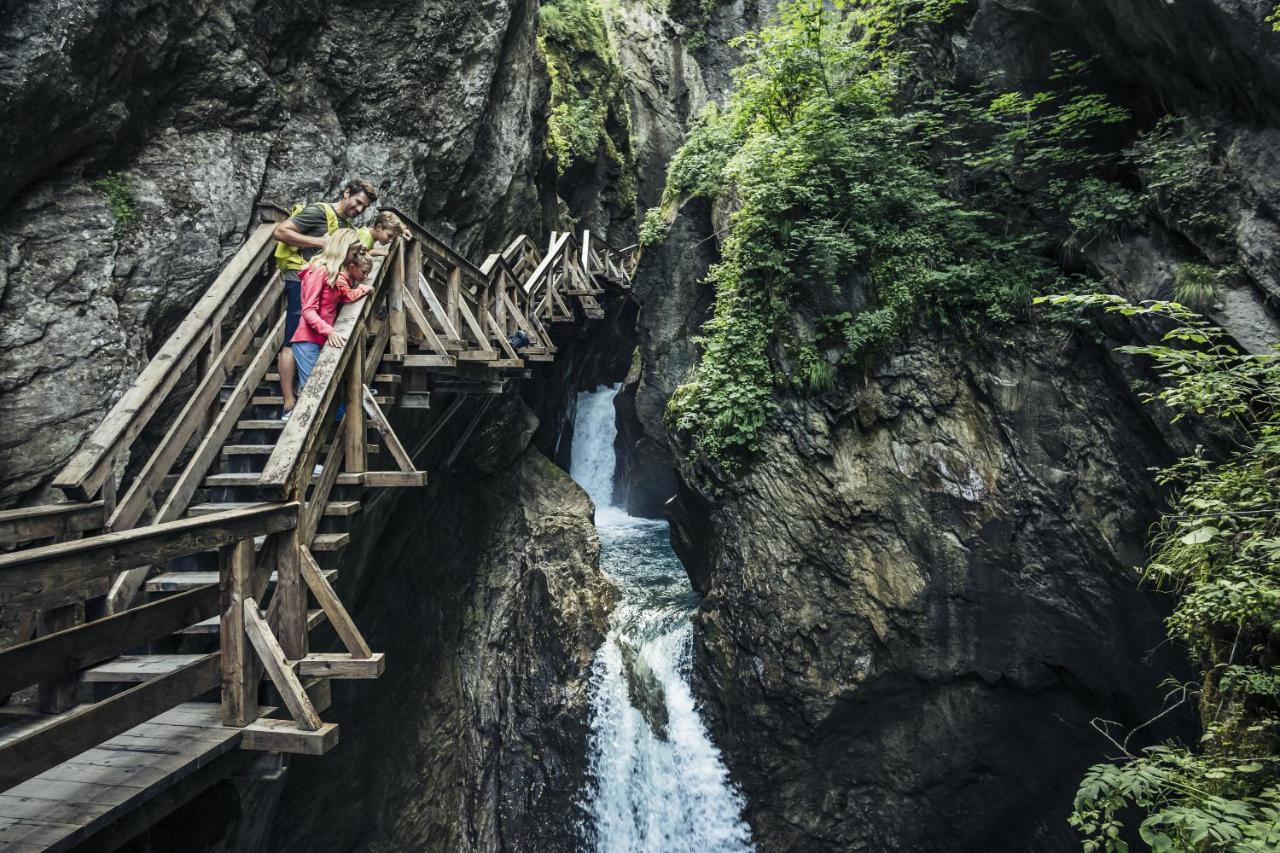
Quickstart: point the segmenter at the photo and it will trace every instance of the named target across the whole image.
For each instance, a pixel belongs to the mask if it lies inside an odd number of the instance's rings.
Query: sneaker
[[[288,422],[290,418],[292,410],[284,410],[278,419],[282,422]]]
[[[323,466],[319,464],[316,464],[313,469],[313,476],[317,477],[322,475],[323,471]]]

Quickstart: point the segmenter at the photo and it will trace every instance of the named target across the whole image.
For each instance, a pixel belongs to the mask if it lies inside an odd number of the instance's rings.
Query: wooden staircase
[[[244,245],[54,481],[71,502],[0,513],[0,603],[23,611],[17,645],[0,651],[0,851],[67,849],[138,812],[129,825],[144,827],[149,801],[180,802],[177,790],[193,789],[239,750],[322,755],[338,742],[337,725],[322,721],[333,680],[378,678],[386,660],[369,647],[335,591],[338,557],[359,533],[362,503],[370,489],[423,486],[428,475],[412,461],[472,399],[480,401],[447,461],[452,464],[496,393],[557,353],[549,327],[601,319],[603,294],[629,290],[634,258],[585,234],[554,233],[545,252],[523,235],[477,266],[397,210],[412,232],[374,264],[369,297],[343,307],[334,326],[349,342],[341,349],[325,347],[289,421],[280,421],[281,389],[273,366],[283,338],[283,289],[268,260],[281,209],[266,206]],[[395,411],[425,410],[427,424],[408,450],[391,423]],[[344,650],[320,653],[310,649],[310,632],[327,622]],[[147,427],[164,433],[142,460],[136,441]],[[517,351],[508,341],[519,330],[531,341]]]

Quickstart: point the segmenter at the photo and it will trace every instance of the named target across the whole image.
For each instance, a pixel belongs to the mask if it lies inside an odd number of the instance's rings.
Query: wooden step
[[[232,445],[228,444],[222,448],[222,455],[227,456],[270,456],[276,445],[268,444],[254,444],[246,445],[240,444]],[[380,445],[374,444],[366,444],[366,452],[370,454],[376,454],[382,451]],[[328,445],[323,445],[320,452],[322,456],[328,452]]]
[[[250,401],[252,405],[267,406],[283,406],[283,397],[276,395],[261,395],[252,397]],[[389,407],[394,405],[394,401],[384,395],[375,395],[375,398],[380,406]]]
[[[219,633],[220,627],[220,618],[216,616],[191,625],[176,633],[184,635],[213,635]],[[323,609],[308,610],[307,625],[308,631],[312,630],[327,619]],[[266,618],[266,611],[261,614]]]
[[[244,430],[282,431],[286,424],[286,422],[275,419],[245,419],[237,422],[236,429]]]
[[[456,357],[435,354],[417,353],[405,354],[402,364],[407,368],[418,367],[426,367],[447,368],[456,367],[457,361]]]
[[[523,351],[520,351],[521,356],[525,361],[534,362],[540,362],[545,363],[554,361],[554,356],[547,354],[533,354]]]
[[[350,541],[350,534],[346,532],[339,532],[335,533],[321,533],[316,535],[311,542],[310,548],[311,552],[331,552],[339,550],[347,546]]]
[[[430,409],[430,393],[407,393],[402,396],[399,403],[400,408],[411,409]]]
[[[483,350],[467,350],[456,353],[458,361],[492,361],[498,359],[498,352],[491,350],[487,351]]]
[[[240,487],[248,488],[261,486],[261,474],[256,472],[247,472],[243,473],[222,473],[207,476],[202,484],[207,488]],[[336,481],[338,485],[362,485],[364,481],[364,473],[339,473]],[[319,477],[312,477],[313,484],[319,481]]]
[[[200,516],[228,510],[246,509],[251,507],[267,505],[262,503],[248,502],[229,502],[225,503],[207,503],[190,506],[187,511],[188,516]],[[361,505],[359,501],[329,501],[325,506],[324,514],[326,517],[349,516],[353,515],[360,511]]]
[[[375,679],[381,676],[385,667],[384,653],[374,653],[368,658],[356,658],[346,653],[311,653],[304,658],[291,662],[299,676],[344,679]]]
[[[216,585],[219,581],[219,571],[172,571],[162,573],[151,578],[146,581],[146,591],[151,593],[172,592],[181,592],[211,584]],[[331,581],[337,576],[336,570],[328,569],[323,572],[325,577]],[[279,575],[274,571],[269,578],[269,584],[275,584]]]
[[[400,382],[400,376],[390,373],[379,373],[374,376],[372,381],[375,383],[389,383]],[[279,374],[272,372],[268,372],[264,377],[265,381],[274,382],[279,382]]]
[[[123,655],[83,671],[80,675],[82,681],[92,683],[141,683],[198,661],[206,655],[200,654],[172,654],[168,655]]]

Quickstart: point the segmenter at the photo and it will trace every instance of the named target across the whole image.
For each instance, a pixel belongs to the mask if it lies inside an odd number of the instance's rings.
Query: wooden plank
[[[244,540],[220,549],[220,586],[221,708],[221,720],[224,725],[240,727],[247,724],[258,717],[256,670],[251,663],[243,616],[243,602],[252,598],[251,584],[255,558],[251,541]]]
[[[220,410],[206,434],[197,446],[155,517],[155,521],[166,522],[180,517],[188,506],[205,473],[217,457],[221,447],[232,431],[246,402],[270,365],[274,362],[283,337],[284,318],[282,316],[274,325]],[[133,605],[150,569],[148,565],[123,574],[116,578],[108,598],[108,609],[113,613]]]
[[[432,315],[440,326],[445,338],[456,339],[461,338],[456,326],[451,320],[450,316],[441,303],[424,275],[420,273],[418,283],[419,291],[423,296]]]
[[[339,481],[343,457],[345,453],[345,442],[335,440],[326,456],[322,472],[312,489],[310,498],[307,502],[302,521],[299,539],[304,545],[309,545],[314,538],[323,513],[323,507],[327,506],[329,496],[335,484]],[[340,423],[339,430],[343,427]]]
[[[464,298],[458,302],[458,309],[472,335],[474,342],[485,352],[493,352],[493,348],[488,339],[488,335],[477,320]],[[460,357],[465,354],[459,353]]]
[[[107,534],[8,554],[0,555],[0,596],[7,595],[17,600],[36,600],[47,594],[77,589],[96,577],[109,576],[134,567],[164,562],[175,557],[198,553],[242,539],[292,528],[296,525],[297,503],[289,503],[258,509],[232,511],[191,519],[183,519],[139,529]]]
[[[46,505],[0,512],[0,549],[13,549],[37,539],[52,538],[61,539],[81,533],[102,529],[104,522],[103,501]]]
[[[521,285],[524,292],[531,296],[539,286],[543,284],[558,259],[558,253],[568,241],[570,235],[566,232],[557,237],[553,237],[547,253],[526,281]]]
[[[304,547],[301,553],[301,561],[300,566],[303,578],[315,598],[325,613],[331,625],[351,655],[357,658],[369,658],[372,653],[370,648],[326,577],[319,567],[310,551]]]
[[[421,308],[411,296],[406,287],[401,286],[403,304],[409,316],[425,341],[428,347],[441,355],[447,355],[448,351],[444,343],[431,326]],[[406,354],[405,358],[412,357]]]
[[[296,659],[306,656],[308,648],[308,636],[306,624],[307,608],[307,594],[300,567],[302,546],[297,531],[278,537],[277,556],[277,568],[278,580],[270,611],[270,624],[286,658]]]
[[[243,603],[245,626],[249,637],[272,682],[300,728],[309,731],[318,731],[323,724],[305,690],[290,666],[279,644],[267,624],[259,614],[257,603],[251,598]]]
[[[361,658],[349,654],[333,653],[319,654],[313,653],[295,662],[295,668],[300,676],[341,679],[376,679],[383,674],[385,666],[385,654],[377,653]]]
[[[99,703],[79,707],[59,716],[57,723],[0,745],[0,791],[5,790],[85,751],[176,705],[189,700],[217,686],[219,678],[219,653],[208,654],[200,661],[124,691]]]
[[[218,612],[218,594],[216,586],[193,590],[0,651],[0,695],[15,691],[50,675],[74,672],[95,664],[121,651],[170,634],[184,627],[208,618]]]
[[[504,291],[500,296],[511,315],[519,327],[526,332],[534,343],[541,347],[546,347],[548,343],[523,314],[519,307],[515,305],[508,294]]]
[[[518,360],[520,357],[516,352],[507,339],[497,321],[490,313],[486,313],[484,317],[490,328],[495,335],[501,349],[506,356],[508,360]]]
[[[128,491],[120,500],[109,521],[112,531],[133,527],[142,516],[145,507],[155,496],[169,472],[198,428],[212,429],[217,422],[208,418],[223,384],[232,373],[234,366],[232,362],[250,346],[258,326],[264,322],[281,297],[282,285],[278,272],[254,301],[218,358],[214,360],[165,435],[150,456]],[[166,521],[178,516],[174,514],[167,517],[157,516],[157,520]]]
[[[426,485],[428,475],[426,471],[403,472],[399,471],[369,471],[362,475],[365,486],[373,488],[380,487],[420,487]]]
[[[160,349],[55,479],[53,485],[75,500],[87,500],[95,495],[106,479],[113,460],[126,451],[159,408],[196,356],[199,349],[229,310],[273,248],[273,224],[264,224],[257,227],[229,263],[225,265],[211,286],[186,315]]]
[[[351,473],[360,473],[367,470],[366,437],[366,428],[364,405],[364,396],[367,390],[364,378],[365,343],[363,339],[349,341],[347,345],[356,348],[344,376],[346,410],[340,434],[345,444],[344,455],[344,469]],[[375,399],[372,408],[379,408]]]
[[[367,386],[363,389],[362,402],[364,412],[380,435],[383,443],[387,448],[401,470],[408,472],[415,471],[415,466],[399,439],[386,416],[377,404],[370,390]]]
[[[41,713],[60,713],[72,707],[75,703],[77,679],[74,674],[60,674],[39,683],[37,703]],[[41,635],[48,635],[76,627],[79,617],[79,608],[73,604],[46,610],[39,619]]]
[[[162,654],[160,655],[123,655],[88,669],[80,674],[80,679],[87,683],[140,683],[160,675],[197,661],[203,655],[195,654]],[[224,645],[224,660],[226,653]]]
[[[457,358],[453,356],[429,354],[410,354],[405,356],[404,367],[427,367],[448,368],[457,367]]]
[[[261,719],[244,728],[240,745],[242,749],[249,750],[322,756],[338,744],[338,725],[334,723],[323,723],[314,732],[301,729],[291,720]]]
[[[406,280],[406,242],[402,239],[398,239],[396,245],[396,255],[393,270],[393,277],[388,294],[388,320],[390,327],[390,348],[393,353],[401,355],[407,353],[407,333],[406,310],[403,285]]]

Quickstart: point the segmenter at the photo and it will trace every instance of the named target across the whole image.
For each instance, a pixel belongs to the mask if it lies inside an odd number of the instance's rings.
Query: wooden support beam
[[[385,414],[378,405],[367,385],[363,390],[362,401],[363,412],[376,429],[385,445],[400,469],[407,472],[416,471],[415,466],[396,434]]]
[[[459,339],[460,337],[457,324],[453,322],[451,313],[444,308],[424,274],[419,274],[418,287],[432,316],[440,326],[444,337],[452,339]]]
[[[402,286],[401,290],[403,303],[409,317],[413,322],[414,327],[420,332],[419,337],[431,350],[442,356],[447,356],[448,351],[444,343],[431,326],[421,308],[412,298],[407,289]]]
[[[336,679],[376,679],[383,674],[385,666],[385,654],[376,653],[364,658],[358,658],[350,654],[334,653],[317,654],[313,653],[294,662],[297,673],[302,677],[312,677]]]
[[[475,315],[467,304],[465,299],[461,299],[458,305],[458,309],[462,316],[468,329],[471,333],[472,339],[480,348],[482,352],[490,353],[495,352],[489,341],[488,335],[477,320]],[[467,353],[460,353],[458,357],[463,357]]]
[[[243,608],[246,631],[268,675],[300,728],[307,731],[318,731],[322,723],[311,701],[267,624],[259,614],[257,601],[248,598],[243,604]]]
[[[73,672],[59,675],[41,682],[39,686],[37,700],[40,711],[44,713],[60,713],[74,706],[78,680]],[[39,632],[45,636],[76,627],[79,617],[79,607],[74,604],[44,610],[39,619]]]
[[[364,395],[367,391],[364,377],[365,341],[361,338],[353,341],[348,341],[347,345],[355,350],[344,377],[344,387],[346,411],[342,428],[342,438],[345,443],[345,471],[352,473],[361,473],[367,470],[366,437],[366,425],[364,407]],[[375,401],[374,408],[378,408]]]
[[[9,596],[16,600],[39,600],[82,589],[92,579],[113,575],[136,566],[162,563],[172,558],[201,552],[240,540],[292,528],[296,525],[298,503],[286,503],[245,510],[236,510],[162,524],[0,555],[0,597]]]
[[[310,496],[301,515],[299,541],[304,545],[309,546],[317,531],[332,489],[339,479],[346,447],[345,442],[341,440],[334,440],[324,461],[322,471],[318,481],[312,487]],[[341,438],[346,418],[349,413],[344,415],[344,424],[338,424],[335,438]]]
[[[171,634],[183,628],[209,618],[218,612],[219,590],[213,585],[180,593],[143,606],[29,641],[0,651],[0,697],[51,676],[75,672],[94,665],[122,651]]]
[[[44,724],[27,734],[21,733],[0,743],[0,791],[4,791],[97,745],[165,711],[217,687],[220,679],[219,653],[215,652],[205,656],[198,661],[131,688],[95,704],[79,706]]]
[[[460,290],[461,282],[461,267],[455,265],[450,268],[447,274],[446,297],[446,312],[452,329],[459,329],[459,308],[462,302]],[[453,337],[461,337],[454,333]]]
[[[400,471],[367,471],[362,475],[363,485],[372,488],[413,488],[425,486],[427,481],[427,472],[423,471],[404,472]]]
[[[304,548],[301,553],[300,569],[304,580],[324,612],[334,630],[352,657],[362,659],[370,657],[372,653],[370,648],[326,577],[319,567],[309,550]]]
[[[297,659],[306,655],[308,647],[307,614],[307,597],[301,569],[302,544],[296,530],[277,536],[277,558],[276,565],[277,583],[270,611],[270,623],[286,658]]]
[[[467,442],[483,416],[491,406],[494,397],[490,396],[485,398],[483,402],[478,408],[457,444],[446,460],[446,467],[452,466],[466,442]]]
[[[260,719],[242,730],[240,747],[246,750],[322,756],[338,744],[338,723],[323,723],[314,731],[301,730],[292,720]]]
[[[256,719],[259,714],[257,697],[257,671],[251,658],[244,622],[244,602],[253,598],[252,586],[255,557],[252,540],[243,540],[220,549],[220,599],[221,613],[219,637],[221,648],[221,716],[223,725],[242,727]]]

